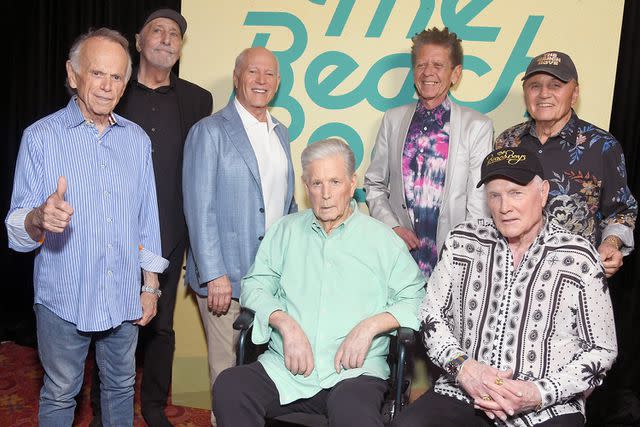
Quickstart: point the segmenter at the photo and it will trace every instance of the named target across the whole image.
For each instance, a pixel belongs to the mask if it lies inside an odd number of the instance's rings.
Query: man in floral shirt
[[[519,146],[537,154],[544,168],[544,178],[550,182],[549,200],[546,207],[550,219],[572,232],[587,238],[598,250],[608,278],[622,266],[622,257],[633,249],[633,231],[637,214],[637,203],[627,185],[625,161],[621,146],[611,134],[579,118],[572,109],[578,98],[579,92],[577,71],[570,57],[564,53],[553,51],[541,54],[532,60],[525,73],[523,87],[525,102],[531,120],[509,128],[496,138],[495,148],[506,148]]]

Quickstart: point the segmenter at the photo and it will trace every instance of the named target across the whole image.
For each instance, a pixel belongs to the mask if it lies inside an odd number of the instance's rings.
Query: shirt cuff
[[[169,261],[158,255],[150,251],[143,247],[139,247],[139,257],[140,267],[144,270],[149,272],[158,273],[162,273],[169,265]]]
[[[420,324],[416,313],[403,304],[396,304],[386,308],[385,311],[393,316],[398,322],[401,327],[406,327],[418,331]]]
[[[622,246],[620,249],[621,253],[625,256],[629,254],[633,250],[634,244],[633,230],[629,227],[621,224],[614,223],[607,226],[602,233],[602,237],[601,241],[603,241],[609,236],[613,235],[619,238],[622,242]]]
[[[274,302],[272,303],[265,303],[255,310],[254,322],[252,332],[252,342],[257,345],[263,344],[267,343],[270,339],[273,329],[269,322],[270,315],[274,312],[280,310],[286,313],[285,308],[282,304]]]
[[[31,239],[25,228],[25,219],[29,212],[31,212],[34,208],[20,208],[13,211],[5,220],[7,231],[9,246],[12,249],[19,252],[29,252],[41,246],[41,242],[38,242]]]
[[[545,378],[533,381],[533,383],[538,389],[540,394],[541,400],[540,406],[536,409],[538,412],[548,407],[555,405],[557,401],[553,396],[555,395],[555,391],[549,379]]]

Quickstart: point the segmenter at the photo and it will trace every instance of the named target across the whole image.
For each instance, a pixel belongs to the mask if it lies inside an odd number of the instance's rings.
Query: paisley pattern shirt
[[[420,309],[421,329],[429,358],[443,369],[453,358],[463,354],[501,370],[509,368],[514,371],[514,379],[534,382],[542,395],[542,410],[526,412],[508,418],[506,423],[496,419],[496,425],[531,426],[563,414],[584,413],[585,392],[601,384],[606,373],[615,360],[617,349],[614,321],[609,291],[597,251],[586,239],[571,233],[547,220],[517,268],[513,267],[513,256],[505,239],[489,218],[460,224],[450,232],[441,252],[441,257],[427,285],[426,294]],[[437,380],[434,390],[439,393],[472,403],[467,393],[446,373]]]
[[[620,237],[624,244],[622,251],[626,255],[633,247],[633,231],[638,209],[637,203],[627,185],[627,175],[624,156],[619,142],[609,133],[581,119],[574,112],[569,121],[557,135],[551,137],[542,145],[537,137],[533,120],[525,122],[508,129],[496,138],[495,148],[502,148],[520,146],[538,155],[544,170],[545,177],[550,183],[549,200],[546,207],[549,217],[568,230],[584,237],[597,247],[605,237],[612,234]]]
[[[438,259],[438,251],[436,241],[438,219],[444,190],[446,164],[448,160],[450,116],[450,104],[448,99],[432,110],[427,110],[419,100],[407,134],[403,151],[402,169],[405,198],[409,215],[413,223],[414,230],[419,240],[419,247],[411,252],[413,256],[424,275],[428,279]]]

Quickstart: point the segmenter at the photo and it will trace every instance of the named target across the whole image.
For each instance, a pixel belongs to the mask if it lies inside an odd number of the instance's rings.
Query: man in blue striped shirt
[[[139,126],[113,113],[131,74],[131,60],[126,39],[115,31],[102,28],[83,35],[73,44],[66,64],[68,85],[74,95],[65,108],[35,123],[25,130],[18,156],[11,205],[6,221],[10,247],[18,252],[37,251],[34,270],[35,298],[39,356],[45,372],[39,407],[39,425],[71,426],[73,420],[76,395],[81,388],[85,360],[90,342],[94,339],[102,386],[103,426],[132,425],[135,370],[135,351],[139,326],[146,325],[154,316],[159,295],[157,274],[163,272],[169,263],[162,256],[155,185],[149,138]],[[140,288],[141,270],[145,285]]]

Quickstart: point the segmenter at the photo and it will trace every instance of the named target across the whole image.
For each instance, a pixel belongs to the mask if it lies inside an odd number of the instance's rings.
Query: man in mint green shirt
[[[213,391],[213,408],[219,426],[263,426],[265,418],[292,412],[322,413],[328,415],[331,426],[382,426],[381,408],[389,371],[386,360],[389,338],[383,334],[400,326],[418,329],[417,310],[424,293],[424,279],[402,240],[383,224],[359,211],[353,197],[356,186],[353,152],[345,143],[335,138],[310,144],[302,153],[303,181],[312,209],[285,217],[271,227],[259,249],[253,266],[242,282],[241,305],[255,311],[252,339],[255,344],[269,343],[269,347],[256,363],[227,369],[217,378]]]

